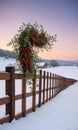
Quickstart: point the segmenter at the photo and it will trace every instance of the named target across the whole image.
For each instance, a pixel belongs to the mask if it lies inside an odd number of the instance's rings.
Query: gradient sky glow
[[[18,28],[20,27],[23,22],[26,23],[30,22],[32,25],[34,22],[38,22],[38,24],[42,24],[45,29],[46,29],[48,33],[53,34],[57,34],[58,36],[57,38],[58,42],[54,44],[53,48],[51,52],[47,52],[41,53],[39,54],[41,58],[53,59],[57,59],[74,60],[78,60],[78,0],[0,0],[0,48],[3,49],[11,49],[11,47],[7,47],[7,44],[11,39],[17,32]]]

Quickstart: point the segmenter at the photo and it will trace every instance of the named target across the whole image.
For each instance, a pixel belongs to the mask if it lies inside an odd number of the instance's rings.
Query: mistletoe
[[[35,68],[36,70],[36,65],[35,58],[39,57],[38,56],[38,54],[39,50],[46,49],[46,50],[50,50],[52,48],[53,44],[53,42],[56,42],[56,37],[57,35],[52,36],[45,31],[42,25],[39,25],[36,23],[33,25],[29,23],[27,24],[23,23],[21,27],[19,27],[18,33],[17,33],[8,45],[12,45],[13,48],[16,54],[17,60],[18,63],[20,68],[26,77],[27,78],[34,74]]]

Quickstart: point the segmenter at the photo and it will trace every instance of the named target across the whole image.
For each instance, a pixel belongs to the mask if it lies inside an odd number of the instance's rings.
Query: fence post
[[[51,100],[51,72],[50,74],[50,83],[49,94],[49,100]]]
[[[45,102],[45,72],[44,70],[43,81],[43,105]]]
[[[52,99],[54,96],[54,73],[52,76]]]
[[[33,81],[33,92],[32,105],[32,109],[35,113],[35,108],[36,96],[35,92],[36,90],[36,69],[35,71]]]
[[[9,72],[11,75],[11,79],[10,80],[6,80],[6,95],[10,96],[10,103],[6,104],[6,114],[9,114],[10,116],[10,121],[12,121],[15,117],[15,77],[14,76],[15,72],[15,68],[13,67],[6,67],[6,72]]]
[[[22,111],[23,117],[26,116],[26,79],[22,79]]]
[[[47,72],[47,88],[46,99],[46,103],[48,100],[48,82],[49,72]]]
[[[42,80],[42,70],[40,70],[40,74],[39,85],[39,108],[41,105],[41,92]]]

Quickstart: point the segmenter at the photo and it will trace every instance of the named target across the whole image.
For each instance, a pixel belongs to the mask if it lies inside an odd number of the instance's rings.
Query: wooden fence
[[[5,116],[0,118],[0,124],[7,122],[11,122],[13,119],[17,119],[25,116],[29,113],[36,110],[37,107],[42,107],[40,106],[44,104],[49,100],[50,100],[54,97],[61,91],[66,88],[70,85],[76,82],[76,80],[71,79],[63,77],[47,72],[41,70],[35,71],[34,77],[31,79],[32,83],[32,90],[31,92],[27,92],[27,83],[26,85],[27,81],[22,77],[25,75],[21,74],[15,73],[15,71],[14,67],[6,67],[6,72],[1,72],[0,75],[0,81],[3,80],[5,81],[5,96],[0,98],[0,107],[3,106],[4,106],[5,110]],[[16,94],[15,87],[16,89],[15,81],[17,80],[21,80],[22,83],[21,88],[21,94]],[[19,101],[17,100],[21,100],[21,112],[17,114],[16,113],[16,101]],[[31,96],[31,107],[29,108],[27,108],[27,98],[30,98]]]

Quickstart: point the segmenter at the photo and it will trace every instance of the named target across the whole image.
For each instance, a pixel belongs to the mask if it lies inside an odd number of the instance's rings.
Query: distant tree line
[[[49,64],[50,64],[50,66],[54,67],[59,66],[58,62],[55,60],[51,60]]]
[[[9,58],[10,57],[11,58],[15,58],[15,54],[13,52],[6,50],[0,49],[0,57],[4,57]]]
[[[57,60],[53,60],[41,59],[36,59],[36,62],[45,62],[45,65],[49,67],[55,67],[60,65],[58,63]]]
[[[74,66],[78,67],[78,59],[77,61],[73,61],[69,60],[70,61],[60,60],[54,60],[44,59],[38,58],[40,59],[36,59],[36,62],[39,62],[37,63],[41,62],[45,62],[45,65],[49,67],[53,67],[62,66]]]

